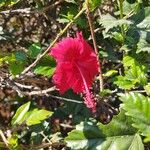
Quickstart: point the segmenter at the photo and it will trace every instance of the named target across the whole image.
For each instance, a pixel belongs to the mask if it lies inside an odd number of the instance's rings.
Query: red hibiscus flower
[[[85,96],[85,102],[86,106],[92,110],[94,113],[96,110],[96,103],[94,99],[93,95],[90,91],[93,81],[94,78],[98,73],[99,64],[97,60],[97,57],[94,51],[90,45],[85,41],[82,35],[82,33],[77,33],[77,37],[75,38],[65,38],[57,44],[51,49],[50,55],[52,55],[56,60],[57,64],[55,73],[53,77],[54,82],[59,90],[61,94],[62,94],[69,89],[74,89],[72,90],[76,93],[83,93]]]

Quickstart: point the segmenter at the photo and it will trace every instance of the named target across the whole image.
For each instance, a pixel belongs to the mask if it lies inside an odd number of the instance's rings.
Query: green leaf
[[[124,76],[117,76],[114,82],[114,84],[116,84],[119,88],[124,89],[130,89],[135,87],[133,86],[135,86],[133,82],[129,80]]]
[[[103,76],[109,77],[119,72],[116,70],[110,70],[106,72]]]
[[[65,0],[66,2],[71,3],[77,4],[76,3],[76,1],[74,0]]]
[[[117,136],[130,135],[134,135],[137,131],[137,129],[133,128],[131,124],[133,123],[132,118],[128,116],[125,115],[125,111],[121,109],[119,115],[113,117],[112,121],[108,124],[106,125],[102,125],[104,124],[99,123],[99,127],[102,131],[104,135],[108,137]]]
[[[143,86],[147,84],[147,67],[141,63],[140,63],[134,58],[130,56],[125,56],[123,59],[124,71],[125,75],[123,76],[117,76],[115,81],[114,84],[118,85],[120,88],[125,89],[130,89],[138,86],[141,85]]]
[[[19,2],[21,0],[0,0],[0,7],[7,5],[13,5]]]
[[[21,0],[8,0],[10,1],[10,5],[13,5],[19,2]]]
[[[53,114],[53,112],[42,109],[38,110],[40,109],[34,109],[30,111],[29,112],[30,103],[32,102],[28,102],[18,108],[13,118],[12,119],[11,123],[12,125],[21,124],[24,122],[25,123],[29,126],[41,123],[44,120]]]
[[[24,69],[25,64],[24,63],[15,61],[16,62],[11,62],[9,65],[9,70],[11,74],[15,76],[21,73]]]
[[[86,29],[88,25],[87,24],[87,20],[85,16],[80,16],[76,21],[75,19],[75,23],[81,28]]]
[[[150,43],[148,42],[143,38],[141,38],[137,44],[137,51],[135,52],[139,53],[142,52],[146,52],[150,53]],[[150,38],[149,39],[150,41]]]
[[[131,21],[132,19],[134,21],[136,25],[140,24],[142,21],[146,19],[147,21],[147,16],[149,19],[150,12],[150,8],[149,10],[150,7],[146,7],[142,7],[136,14],[131,17]],[[142,27],[144,26],[140,26],[138,27]]]
[[[67,146],[74,150],[84,149],[87,150],[113,150],[111,149],[118,150],[128,150],[126,149],[135,150],[144,150],[144,145],[143,147],[142,141],[139,135],[138,134],[132,135],[116,136],[108,137],[104,137],[104,136],[99,128],[94,124],[90,122],[89,123],[85,122],[87,123],[82,123],[76,126],[76,129],[72,130],[65,139]]]
[[[150,141],[150,136],[145,138],[144,138],[143,142],[144,140],[144,143],[149,143]]]
[[[112,34],[115,40],[121,43],[125,42],[124,41],[124,38],[122,34],[122,33],[117,32],[113,32]]]
[[[126,115],[131,116],[133,120],[133,126],[138,129],[141,133],[142,135],[146,136],[150,136],[150,98],[148,97],[143,96],[142,94],[136,93],[131,92],[131,93],[124,94],[120,94],[121,97],[120,98],[123,102],[123,104],[121,105],[124,110],[126,111]]]
[[[56,20],[60,23],[68,23],[70,21],[66,18],[59,18]]]
[[[36,69],[34,71],[35,74],[43,75],[46,76],[51,77],[53,74],[55,70],[56,69],[49,66],[38,66],[40,67],[36,67]]]
[[[77,11],[78,11],[78,9],[77,5],[73,4],[71,4],[69,5],[68,3],[69,7],[66,7],[62,8],[62,11],[60,15],[62,17],[57,19],[57,20],[62,23],[66,23],[72,21],[74,17],[75,16]]]
[[[145,8],[140,10],[139,13],[136,14],[133,18],[136,22],[137,23],[137,27],[141,29],[144,29],[149,30],[150,28],[150,7],[145,7]]]
[[[135,84],[137,83],[141,85],[146,85],[147,83],[147,76],[146,71],[147,73],[147,68],[141,63],[140,63],[134,58],[130,56],[125,56],[123,59],[123,64],[125,68],[125,75],[127,79],[131,81]]]
[[[0,3],[0,7],[4,6],[6,2],[6,0],[1,0]]]
[[[134,45],[135,44],[138,44],[134,46],[137,46],[137,51],[135,52],[139,53],[143,51],[143,52],[147,52],[150,53],[150,7],[146,7],[144,8],[143,8],[136,14],[130,19],[134,21],[134,25],[131,28],[128,33],[129,33],[128,36],[133,38],[135,41]]]
[[[4,63],[8,64],[8,67],[11,74],[15,76],[21,73],[24,69],[25,65],[27,61],[27,58],[24,52],[15,52],[17,53],[13,53],[9,55],[8,54],[5,56],[1,58],[0,59],[0,65],[2,65]]]
[[[103,0],[89,0],[90,10],[93,11],[94,11],[94,9],[98,7],[99,5],[100,7],[100,5],[102,1]]]
[[[135,63],[135,59],[130,56],[125,56],[123,59],[123,65],[126,67],[132,67]]]
[[[143,145],[141,137],[137,134],[136,134],[133,136],[125,135],[127,136],[120,136],[110,137],[106,138],[106,141],[102,143],[103,144],[98,146],[97,145],[96,150],[144,150],[144,145]]]
[[[14,135],[11,135],[11,137],[9,137],[8,141],[10,146],[12,150],[21,150],[21,147],[19,146],[18,137],[16,134],[12,134]]]
[[[139,42],[139,33],[137,29],[136,31],[136,27],[134,28],[129,28],[129,29],[126,34],[125,38],[125,42],[123,46],[122,45],[121,50],[125,51],[126,52],[131,51],[135,49],[136,51],[138,40]]]
[[[28,102],[18,108],[15,114],[12,119],[11,123],[12,125],[21,124],[24,120],[27,112],[28,112],[30,105],[31,102]]]
[[[149,95],[150,97],[150,84],[146,84],[148,85],[144,86],[144,88],[148,96]]]
[[[34,69],[34,73],[39,75],[43,75],[49,77],[51,77],[53,74],[55,70],[56,63],[54,59],[50,56],[46,55],[39,63]]]
[[[5,55],[0,58],[0,64],[4,63],[8,63],[9,64],[16,61],[16,58],[14,54],[9,54],[11,55],[6,55],[5,57]]]
[[[83,123],[83,122],[76,126],[76,129],[72,130],[65,139],[66,142],[68,147],[72,147],[70,148],[76,150],[83,149],[89,149],[91,150],[95,148],[96,146],[101,144],[104,140],[104,136],[101,131],[97,126],[92,123],[87,123],[89,122]]]
[[[41,122],[53,114],[54,113],[43,109],[40,110],[36,109],[35,109],[33,110],[29,112],[28,112],[27,116],[28,116],[26,119],[26,124],[29,126],[41,123]]]
[[[25,52],[21,51],[19,51],[15,53],[15,56],[17,61],[26,62],[27,61],[27,57]]]
[[[102,25],[105,29],[106,34],[110,29],[120,26],[124,24],[128,25],[133,24],[133,22],[129,20],[123,19],[117,19],[109,14],[105,14],[107,15],[102,15],[100,20],[99,21],[100,25],[101,23]]]
[[[31,58],[36,58],[38,54],[39,54],[43,51],[42,50],[40,43],[35,43],[31,45],[28,49],[28,53]]]
[[[103,89],[103,90],[99,92],[99,94],[102,98],[103,97],[112,93],[113,92],[109,89]]]
[[[139,3],[136,2],[131,4],[132,3],[130,3],[126,0],[124,0],[123,5],[123,14],[126,15],[130,14],[132,10],[133,11],[137,11],[136,10],[138,7]]]

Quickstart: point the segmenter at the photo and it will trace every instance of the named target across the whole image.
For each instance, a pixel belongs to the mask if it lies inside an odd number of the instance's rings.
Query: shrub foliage
[[[0,149],[24,150],[29,149],[44,149],[48,148],[52,149],[93,150],[140,150],[149,149],[150,135],[150,38],[150,2],[147,0],[54,0],[1,0],[0,3]],[[96,112],[92,112],[85,104],[83,99],[87,93],[74,93],[71,89],[63,94],[60,94],[54,83],[53,78],[58,63],[53,57],[49,55],[51,48],[64,38],[69,37],[75,37],[77,32],[81,32],[86,40],[96,51],[97,58],[100,63],[100,74],[95,77],[92,87],[91,91],[96,102]],[[69,56],[73,51],[67,51]],[[67,73],[61,75],[67,78]],[[88,66],[81,66],[86,68],[88,73]],[[90,60],[85,57],[84,61]],[[63,82],[64,86],[68,84]]]

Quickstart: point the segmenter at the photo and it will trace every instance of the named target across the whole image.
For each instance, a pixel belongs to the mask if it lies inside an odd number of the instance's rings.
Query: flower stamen
[[[79,71],[83,81],[84,87],[83,94],[85,94],[84,101],[85,99],[84,103],[85,103],[87,107],[91,109],[93,113],[96,112],[96,104],[93,93],[91,92],[90,91],[90,90],[86,82],[83,74],[79,66],[75,63],[75,64]]]

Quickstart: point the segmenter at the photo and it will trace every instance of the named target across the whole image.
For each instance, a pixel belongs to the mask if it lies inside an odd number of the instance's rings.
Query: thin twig
[[[72,24],[85,10],[84,6],[80,11],[74,18],[74,19],[69,22],[63,30],[59,32],[59,33],[54,40],[50,45],[43,53],[38,55],[36,59],[31,65],[26,68],[25,69],[21,74],[22,75],[24,75],[26,73],[37,64],[42,57],[46,55],[49,50],[50,52],[50,50],[57,41],[67,30]]]
[[[131,17],[134,13],[134,10],[130,11],[124,18],[123,16],[123,19],[127,19]]]
[[[19,82],[23,82],[28,84],[32,84],[37,85],[37,84],[42,86],[46,86],[47,85],[48,87],[49,84],[47,80],[42,80],[44,79],[40,80],[36,78],[34,77],[36,76],[31,76],[27,78],[25,78],[22,80],[17,80],[17,82],[21,83]],[[34,86],[34,88],[35,88],[35,87]]]
[[[132,90],[129,92],[140,93],[146,93],[146,91],[144,90]]]
[[[54,85],[53,87],[43,90],[36,91],[28,92],[24,92],[24,94],[29,96],[36,95],[40,95],[41,96],[46,94],[55,90],[55,89]]]
[[[40,11],[38,10],[31,10],[31,8],[27,8],[19,9],[11,10],[1,11],[0,14],[11,14],[9,13],[13,14],[17,13],[28,14],[43,13],[55,7],[64,1],[65,0],[60,0],[56,2],[55,3],[45,7]]]
[[[99,75],[100,87],[100,91],[103,91],[103,79],[102,75],[101,64],[99,58],[98,50],[95,37],[94,29],[90,15],[89,4],[88,0],[86,1],[87,11],[87,17],[89,25],[92,38],[95,52],[97,56],[97,60],[98,60],[100,66],[99,69]]]
[[[52,143],[48,138],[43,132],[43,131],[39,133],[44,137],[43,141],[47,140],[48,142],[52,144]]]
[[[0,131],[0,135],[3,141],[8,149],[11,150],[10,146],[9,148],[9,143],[4,134],[1,129]]]
[[[55,7],[61,3],[65,1],[64,0],[60,0],[58,1],[57,1],[53,4],[46,7],[41,11],[44,12],[45,12]]]
[[[0,81],[0,86],[3,87],[7,87],[11,88],[15,91],[17,92],[20,97],[27,96],[38,95],[42,96],[40,95],[44,95],[55,90],[55,87],[54,86],[44,90],[37,90],[29,92],[26,92],[22,90],[25,89],[32,90],[32,88],[36,88],[35,87],[27,85],[24,85],[17,82],[13,82],[12,80],[8,80],[8,81],[6,80],[4,81],[2,81],[2,84]]]
[[[84,102],[72,99],[65,98],[56,96],[49,94],[50,97],[57,99],[66,101],[71,102],[78,103],[82,104]]]
[[[22,89],[18,89],[20,88],[16,86],[18,85],[15,85],[11,82],[6,82],[6,86],[9,87],[10,87],[18,93],[19,95],[19,96],[23,97],[21,96],[27,96],[40,95],[38,96],[46,95],[56,99],[61,100],[68,101],[69,102],[80,103],[80,104],[84,102],[72,99],[64,98],[62,97],[56,96],[49,94],[47,94],[56,90],[55,86],[49,88],[44,90],[40,90],[28,92],[22,91],[20,90]],[[23,85],[24,87],[27,85]]]
[[[31,85],[26,85],[16,82],[14,82],[15,85],[21,88],[28,89],[30,89],[35,88]]]
[[[68,124],[64,124],[62,123],[59,125],[65,128],[75,129],[75,127]]]
[[[12,82],[14,81],[9,80],[11,81],[6,81],[6,85],[4,86],[9,87],[10,87],[15,91],[17,92],[20,97],[23,97],[24,96],[24,92],[20,90],[20,88],[16,85]]]
[[[31,9],[32,8],[25,8],[23,9],[10,10],[2,11],[1,10],[0,14],[9,14],[12,13],[10,14],[15,13],[21,13],[30,14],[32,12]]]
[[[9,87],[10,87],[18,93],[20,97],[21,96],[22,97],[23,96],[27,96],[40,95],[38,96],[46,95],[56,99],[61,100],[68,101],[69,102],[80,103],[80,104],[84,102],[72,99],[65,98],[57,96],[56,96],[49,94],[47,94],[56,90],[55,86],[49,88],[44,90],[40,90],[34,91],[29,92],[21,91],[21,89],[18,89],[20,88],[16,86],[18,85],[15,85],[11,82],[6,82],[6,86]]]

